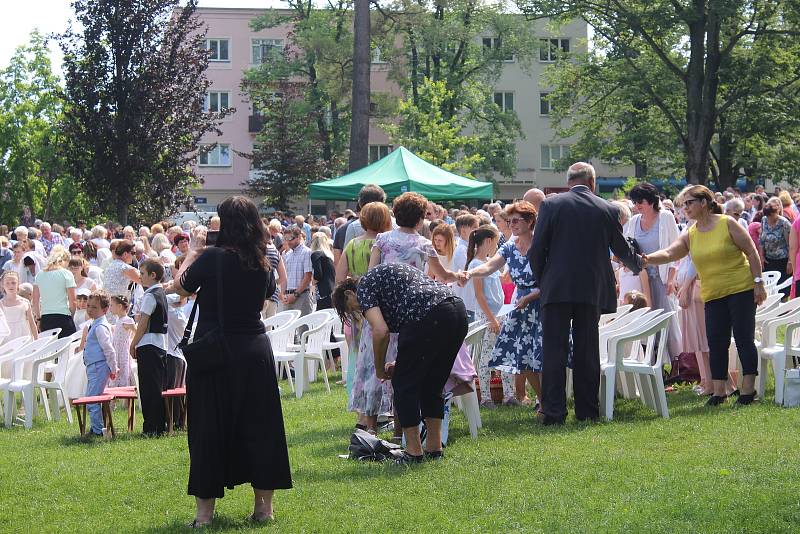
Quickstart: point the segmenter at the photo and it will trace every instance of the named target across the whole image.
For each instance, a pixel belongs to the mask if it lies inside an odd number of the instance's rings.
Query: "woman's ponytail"
[[[499,234],[496,228],[491,225],[483,225],[472,231],[470,235],[467,247],[467,256],[464,270],[468,269],[469,265],[476,255],[478,247],[480,247],[487,238],[497,238]]]

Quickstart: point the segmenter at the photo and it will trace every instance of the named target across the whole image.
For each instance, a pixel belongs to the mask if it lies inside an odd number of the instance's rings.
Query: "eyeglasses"
[[[687,207],[688,206],[692,205],[694,203],[698,203],[702,200],[701,199],[695,198],[689,198],[684,201],[684,203]]]
[[[508,219],[508,223],[511,225],[517,224],[523,221],[526,221],[527,223],[527,219],[518,217],[514,217],[516,218],[510,218]]]
[[[634,204],[638,205],[648,202],[644,199],[638,199],[633,201]]]

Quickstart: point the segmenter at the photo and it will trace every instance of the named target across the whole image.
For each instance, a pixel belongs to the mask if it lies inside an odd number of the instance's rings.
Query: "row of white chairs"
[[[347,369],[349,349],[344,333],[342,321],[333,309],[318,310],[301,318],[298,310],[286,310],[262,321],[266,328],[272,347],[278,377],[285,373],[291,388],[297,398],[301,398],[308,382],[315,379],[318,366],[329,394],[330,390],[326,368],[328,363],[335,369],[334,351],[338,349],[340,353],[342,371]],[[294,342],[299,336],[299,344]],[[292,368],[295,374],[292,379]]]
[[[59,340],[60,328],[39,333],[37,340],[32,341],[27,338],[18,338],[0,346],[0,392],[2,399],[5,426],[10,427],[13,423],[17,405],[16,393],[21,395],[25,412],[24,426],[30,429],[38,406],[36,396],[38,392],[48,420],[52,418],[50,407],[48,392],[54,390],[56,416],[60,416],[60,407],[64,406],[69,422],[73,422],[64,388],[64,381],[68,361],[74,354],[80,342],[81,334],[78,332]],[[57,362],[51,373],[51,380],[44,380],[43,366],[52,362]]]

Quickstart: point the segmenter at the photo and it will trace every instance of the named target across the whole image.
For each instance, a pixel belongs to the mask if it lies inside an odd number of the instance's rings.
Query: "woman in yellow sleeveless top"
[[[758,358],[754,340],[756,306],[764,301],[766,294],[762,278],[761,262],[756,247],[746,230],[736,220],[723,215],[710,189],[697,185],[686,188],[681,195],[687,216],[697,221],[695,225],[681,235],[667,248],[643,257],[645,265],[658,265],[676,261],[690,253],[702,284],[701,295],[705,305],[706,333],[709,347],[714,393],[707,404],[711,406],[722,404],[726,399],[725,389],[728,365],[728,351],[732,329],[743,370],[743,382],[737,404],[749,404],[754,400]]]

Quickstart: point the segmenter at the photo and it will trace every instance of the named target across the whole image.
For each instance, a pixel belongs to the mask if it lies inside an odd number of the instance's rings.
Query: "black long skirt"
[[[199,498],[219,498],[224,496],[224,488],[233,489],[237,484],[250,483],[256,490],[285,489],[292,487],[287,447],[280,400],[271,347],[266,334],[252,335],[226,335],[229,349],[229,361],[222,370],[209,373],[193,373],[189,362],[187,373],[188,440],[190,459],[188,493]]]

